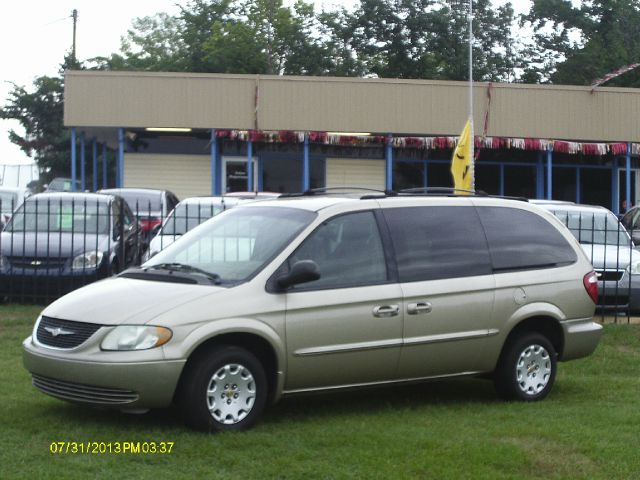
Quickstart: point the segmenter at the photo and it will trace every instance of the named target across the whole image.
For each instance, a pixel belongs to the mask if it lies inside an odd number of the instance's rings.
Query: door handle
[[[385,305],[383,306],[377,306],[373,308],[373,315],[380,318],[385,317],[391,317],[399,315],[399,305]]]
[[[407,305],[407,313],[411,315],[430,313],[432,310],[432,304],[429,302],[418,302],[416,303],[411,303]]]

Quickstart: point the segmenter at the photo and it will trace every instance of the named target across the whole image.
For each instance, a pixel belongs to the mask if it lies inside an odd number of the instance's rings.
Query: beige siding
[[[385,133],[401,135],[459,135],[467,115],[468,87],[466,83],[410,80],[203,74],[73,71],[65,75],[65,125],[95,131],[102,141],[109,133],[104,128],[184,127],[205,129],[214,128],[275,130],[306,130]],[[474,87],[474,119],[478,136],[483,133],[485,114],[489,114],[487,135],[520,138],[541,138],[596,142],[623,141],[640,142],[640,89],[630,89],[601,87],[592,93],[589,87],[546,85],[498,84],[492,86],[492,99],[489,109],[487,98],[488,84],[476,83]]]
[[[385,161],[380,159],[351,159],[329,158],[326,162],[326,187],[341,187],[345,186],[367,188],[385,190]]]
[[[127,153],[124,158],[124,187],[139,187],[165,189],[173,192],[181,199],[194,196],[211,194],[211,180],[210,157],[202,155],[145,154],[144,154]]]

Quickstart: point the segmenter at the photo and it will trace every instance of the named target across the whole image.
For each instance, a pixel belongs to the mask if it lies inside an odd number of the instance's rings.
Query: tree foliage
[[[63,104],[64,86],[63,71],[68,68],[79,68],[79,64],[67,57],[61,66],[60,75],[55,77],[45,76],[38,77],[33,81],[33,90],[28,90],[24,87],[14,84],[4,105],[0,110],[0,118],[17,120],[24,129],[24,135],[20,134],[13,129],[9,130],[9,138],[11,142],[19,146],[28,157],[34,158],[45,174],[50,176],[54,176],[68,171],[70,145],[70,134],[63,124]]]
[[[396,78],[422,78],[464,80],[468,78],[468,2],[459,0],[363,0],[353,12],[343,8],[328,11],[315,12],[312,4],[299,0],[291,7],[283,6],[282,0],[190,0],[177,17],[161,15],[136,20],[122,43],[121,52],[101,61],[102,67],[113,69],[307,75],[372,76]],[[508,80],[514,77],[513,44],[511,33],[514,15],[510,4],[495,8],[489,0],[474,0],[474,67],[476,80]]]
[[[523,79],[530,82],[550,82],[564,84],[588,85],[594,80],[625,65],[640,62],[640,2],[636,0],[596,0],[584,1],[577,7],[569,0],[537,0],[528,15],[522,18],[521,23],[534,29],[534,35],[525,52],[528,62]],[[640,71],[636,70],[613,79],[606,85],[613,86],[640,87]]]

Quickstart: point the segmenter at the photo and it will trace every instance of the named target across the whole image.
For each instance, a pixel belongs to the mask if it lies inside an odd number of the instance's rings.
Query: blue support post
[[[108,161],[107,154],[107,147],[106,143],[103,143],[102,154],[102,165],[103,169],[102,178],[102,182],[103,188],[107,189],[107,165]]]
[[[247,146],[247,191],[253,191],[254,187],[253,182],[253,142],[249,139]]]
[[[81,148],[80,153],[80,158],[81,166],[80,164],[81,178],[81,190],[83,193],[86,189],[86,158],[85,132],[81,132],[80,137],[80,146]]]
[[[500,168],[499,189],[499,195],[504,197],[505,193],[505,177],[504,164],[500,164],[499,168]]]
[[[309,141],[309,137],[308,132],[304,134],[303,153],[302,191],[304,192],[310,189],[310,171],[309,152],[310,148]]]
[[[542,152],[538,152],[538,156],[536,164],[536,199],[544,199],[544,167],[543,163]]]
[[[428,188],[428,162],[429,161],[425,160],[423,162],[423,186],[425,189]]]
[[[124,141],[125,143],[124,134],[124,129],[119,127],[118,132],[118,147],[117,170],[117,174],[116,183],[118,188],[122,188],[124,185]]]
[[[212,195],[221,195],[218,187],[218,157],[217,138],[217,134],[216,129],[211,129],[211,136],[210,147],[211,189]]]
[[[76,129],[74,126],[71,130],[71,176],[72,180],[71,185],[71,191],[75,191],[75,188],[77,176],[77,160]]]
[[[631,145],[629,142],[627,145],[627,152],[625,160],[626,180],[625,184],[626,192],[625,198],[626,200],[626,206],[627,210],[632,207],[631,190]],[[620,212],[623,214],[626,212]]]
[[[619,211],[620,206],[619,197],[619,176],[617,160],[615,156],[612,161],[611,174],[611,203],[612,207],[611,209],[617,216],[620,212]]]
[[[393,187],[393,150],[392,135],[388,133],[386,140],[386,152],[385,156],[386,164],[386,184],[385,188],[387,191],[391,191]]]
[[[97,156],[98,158],[97,151],[97,141],[96,137],[93,137],[92,142],[92,158],[93,162],[92,163],[93,169],[92,173],[93,177],[93,192],[97,191],[98,187],[98,165]]]
[[[576,199],[576,203],[581,203],[581,169],[580,167],[576,167]]]
[[[258,159],[258,176],[257,180],[258,184],[257,187],[258,191],[262,191],[264,190],[263,185],[264,162],[261,156]]]
[[[547,188],[546,197],[549,201],[552,199],[553,188],[552,179],[552,148],[550,145],[547,150]]]

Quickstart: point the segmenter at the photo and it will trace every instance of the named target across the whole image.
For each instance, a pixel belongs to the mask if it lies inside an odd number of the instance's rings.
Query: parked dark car
[[[118,196],[87,193],[42,193],[30,197],[18,208],[0,236],[0,295],[20,300],[33,299],[52,299],[81,286],[112,275],[123,269],[138,263],[142,252],[141,228],[125,201]]]
[[[153,229],[161,225],[163,221],[179,202],[177,196],[170,191],[141,188],[115,188],[99,190],[99,193],[111,194],[120,196],[127,202],[131,210],[137,217],[141,224],[145,240],[149,242]]]

